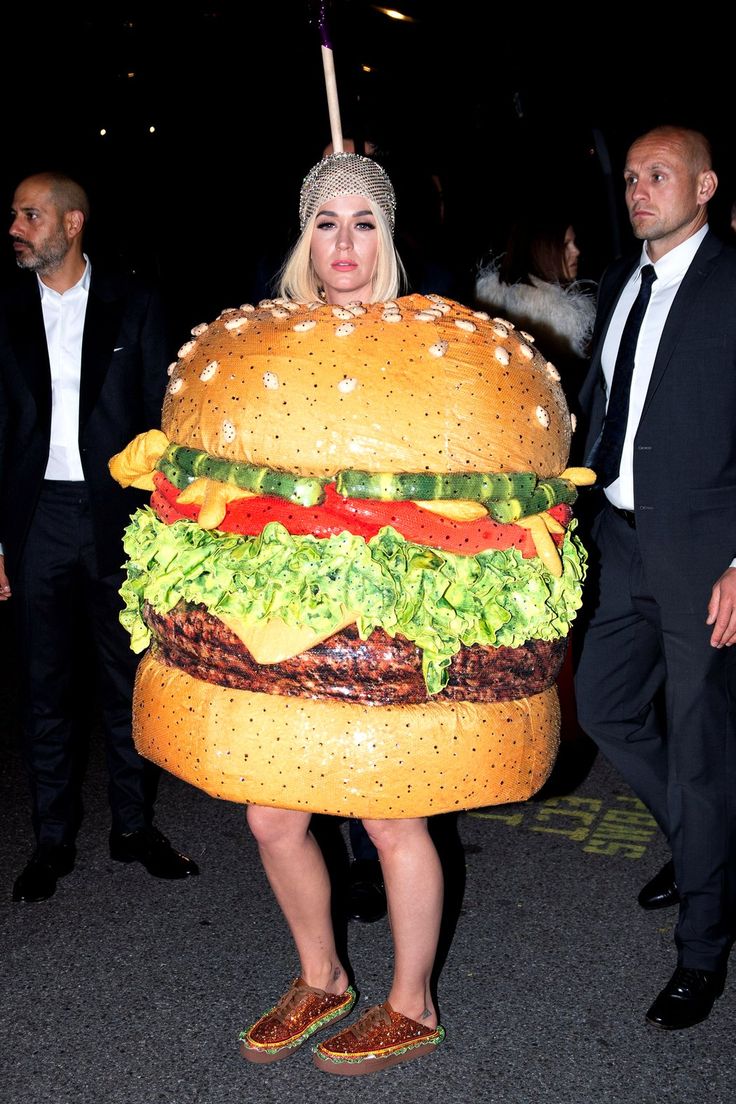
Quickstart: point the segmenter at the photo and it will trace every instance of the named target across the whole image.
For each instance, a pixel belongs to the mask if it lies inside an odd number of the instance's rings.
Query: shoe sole
[[[649,1013],[645,1014],[645,1021],[650,1025],[661,1030],[673,1031],[674,1030],[683,1030],[703,1022],[709,1017],[717,1000],[722,996],[725,989],[725,982],[713,994],[712,1001],[706,1010],[696,1018],[682,1023],[666,1023],[649,1016]]]
[[[712,1008],[696,1019],[692,1019],[685,1022],[676,1024],[660,1022],[647,1016],[645,1018],[646,1022],[651,1026],[660,1030],[667,1031],[685,1030],[705,1021],[709,1016]]]
[[[715,994],[710,1007],[695,1019],[691,1019],[686,1022],[674,1024],[662,1022],[650,1017],[649,1014],[645,1015],[645,1021],[650,1025],[658,1029],[668,1031],[683,1030],[703,1022],[710,1016],[716,1001],[723,995],[723,988],[721,991]]]
[[[639,901],[639,906],[646,911],[654,911],[675,906],[680,904],[680,900],[679,895],[669,899],[653,902],[645,902]]]
[[[56,892],[58,880],[67,876],[74,870],[76,860],[76,856],[74,860],[55,871],[56,882],[50,892],[41,895],[35,894],[32,895],[26,892],[17,892],[15,885],[12,892],[12,901],[16,903],[38,903],[42,901],[49,900]]]
[[[431,1053],[436,1052],[441,1039],[434,1042],[422,1043],[415,1046],[410,1049],[403,1048],[401,1053],[390,1054],[380,1057],[367,1056],[354,1059],[340,1059],[324,1056],[316,1049],[313,1055],[314,1065],[323,1072],[340,1076],[357,1076],[366,1075],[377,1072]]]
[[[134,856],[127,852],[113,851],[111,848],[110,853],[111,860],[125,864],[131,864],[137,862],[146,870],[148,874],[159,879],[169,881],[179,881],[199,874],[199,869],[197,868],[173,873],[169,872],[162,872],[161,869],[139,857]]]
[[[248,1061],[257,1064],[271,1064],[288,1057],[294,1053],[306,1042],[316,1034],[347,1017],[352,1012],[355,1002],[355,998],[349,1006],[335,1015],[330,1013],[307,1029],[297,1040],[283,1044],[276,1050],[257,1049],[249,1046],[246,1042],[242,1041],[239,1050],[241,1056]]]

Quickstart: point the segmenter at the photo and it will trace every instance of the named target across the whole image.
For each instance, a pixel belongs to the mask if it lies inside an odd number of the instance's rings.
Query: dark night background
[[[258,294],[297,232],[296,209],[300,180],[331,138],[314,6],[305,0],[213,5],[76,4],[4,17],[5,45],[0,84],[6,114],[0,188],[8,208],[16,182],[29,173],[56,166],[74,175],[88,188],[94,209],[85,245],[95,259],[135,269],[158,279],[172,307],[176,342],[193,325]],[[729,64],[718,65],[710,30],[707,67],[700,63],[706,32],[692,25],[676,46],[664,42],[664,8],[644,16],[616,10],[614,28],[603,23],[614,10],[554,6],[541,14],[516,4],[499,7],[473,0],[403,0],[397,6],[414,21],[397,22],[368,0],[334,0],[328,7],[345,135],[377,140],[398,190],[400,231],[430,234],[432,218],[423,207],[431,172],[441,176],[446,207],[445,244],[453,264],[469,278],[478,259],[502,247],[505,228],[516,211],[558,201],[564,205],[582,246],[581,275],[596,279],[607,262],[632,244],[621,199],[621,168],[630,139],[658,122],[680,122],[704,130],[713,142],[721,186],[710,215],[713,226],[727,236],[729,203],[736,193],[732,119],[736,99]],[[0,276],[10,279],[14,265],[9,247],[1,253]]]

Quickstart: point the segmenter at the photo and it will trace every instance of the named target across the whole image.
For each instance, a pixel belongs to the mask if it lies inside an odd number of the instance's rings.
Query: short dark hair
[[[72,210],[81,211],[84,217],[85,223],[90,219],[90,205],[88,196],[84,188],[75,180],[63,172],[55,171],[44,171],[27,178],[42,182],[48,186],[52,200],[62,214]]]

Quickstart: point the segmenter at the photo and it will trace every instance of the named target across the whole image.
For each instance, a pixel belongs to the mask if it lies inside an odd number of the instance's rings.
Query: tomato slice
[[[491,548],[517,548],[527,559],[537,554],[530,531],[514,524],[500,524],[487,517],[472,521],[455,521],[423,509],[412,502],[396,502],[343,498],[330,483],[325,489],[325,502],[319,506],[303,507],[272,496],[258,496],[236,500],[228,504],[224,518],[218,530],[257,536],[268,522],[279,522],[293,535],[309,535],[325,537],[347,531],[368,540],[386,526],[392,526],[408,541],[460,554],[472,555]],[[182,505],[175,502],[180,491],[159,472],[154,474],[155,489],[150,504],[161,520],[170,524],[185,517],[196,521],[200,510],[197,504]],[[568,506],[560,505],[551,509],[549,513],[565,526],[572,513]],[[555,543],[561,543],[561,536],[554,534]]]

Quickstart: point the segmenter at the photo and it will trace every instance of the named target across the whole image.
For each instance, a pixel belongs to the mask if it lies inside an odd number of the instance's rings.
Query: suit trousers
[[[736,649],[711,647],[705,609],[688,612],[686,600],[678,604],[674,594],[666,605],[654,597],[640,549],[637,531],[607,506],[592,525],[591,573],[586,584],[588,610],[576,672],[576,695],[580,723],[655,817],[670,843],[681,903],[675,937],[680,965],[695,969],[717,970],[724,967],[733,938],[736,908]]]
[[[84,483],[45,481],[12,585],[18,635],[22,755],[30,783],[33,826],[39,844],[73,843],[82,817],[81,790],[86,733],[82,728],[92,715],[90,705],[97,693],[109,779],[108,794],[114,832],[130,832],[150,825],[159,771],[136,752],[131,731],[133,686],[138,659],[130,650],[128,635],[119,623],[121,572],[99,577],[88,495]]]

